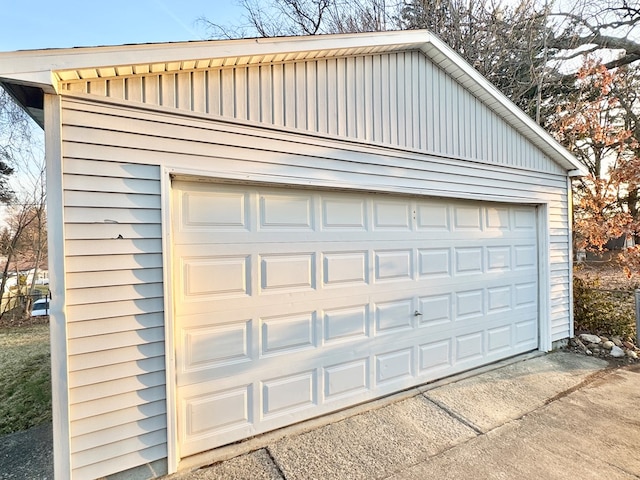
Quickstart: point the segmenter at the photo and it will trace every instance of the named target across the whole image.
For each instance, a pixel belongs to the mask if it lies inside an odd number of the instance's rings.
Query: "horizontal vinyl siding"
[[[522,198],[534,198],[537,193],[547,195],[550,181],[563,187],[563,177],[550,175],[545,177],[538,173],[513,169],[504,169],[467,161],[424,156],[419,154],[397,153],[392,158],[388,150],[381,148],[374,150],[376,157],[355,147],[344,147],[332,141],[319,140],[317,144],[311,145],[302,142],[299,135],[281,135],[282,140],[272,131],[253,130],[258,138],[249,141],[242,127],[224,129],[216,124],[194,119],[179,121],[167,115],[142,114],[139,119],[131,118],[125,110],[98,106],[93,114],[87,114],[80,105],[67,111],[65,130],[69,136],[78,140],[66,144],[66,154],[74,159],[84,156],[87,143],[93,146],[92,157],[114,162],[132,149],[137,152],[132,161],[155,162],[216,171],[232,170],[238,173],[256,174],[268,168],[269,174],[290,177],[293,183],[303,183],[306,178],[323,177],[327,181],[342,186],[341,176],[347,173],[360,178],[354,183],[388,185],[400,181],[418,192],[428,188],[432,194],[440,189],[443,195],[449,196],[457,191],[461,194],[475,193],[495,199],[504,192],[508,195],[520,190]],[[134,210],[111,209],[115,218],[132,217],[130,221],[136,221]],[[118,145],[106,145],[116,134],[120,137]],[[465,177],[458,175],[455,169],[466,166]],[[371,171],[372,165],[384,170],[375,174]],[[424,168],[424,160],[431,161],[429,171]],[[493,184],[486,182],[489,177]]]
[[[162,258],[160,212],[160,170],[157,166],[95,161],[88,155],[83,159],[65,159],[63,173],[66,242],[69,375],[69,393],[72,415],[71,429],[72,467],[77,478],[94,478],[152,461],[166,456],[166,405],[164,395],[165,377]],[[156,458],[150,459],[140,456],[139,449],[156,452]],[[149,399],[154,399],[152,410],[146,411]],[[138,437],[146,439],[143,447]],[[114,461],[121,456],[129,460]]]
[[[408,148],[431,153],[561,174],[561,168],[538,150],[530,148],[527,140],[441,69],[434,65],[422,52],[408,51],[397,53],[310,60],[295,62],[223,67],[177,73],[147,74],[121,78],[71,81],[62,85],[62,90],[95,95],[252,122]]]
[[[561,202],[550,205],[549,212],[550,262],[550,282],[551,286],[550,297],[551,321],[551,340],[556,341],[566,338],[574,332],[569,332],[570,304],[570,291],[571,247],[569,235],[570,230],[569,219],[568,197],[565,189]]]
[[[226,123],[195,114],[171,115],[165,111],[94,102],[90,97],[64,97],[63,102],[63,122],[65,201],[68,302],[67,307],[72,446],[72,462],[77,478],[93,478],[167,457],[165,394],[160,173],[163,166],[210,173],[213,178],[304,185],[315,188],[345,188],[368,191],[502,201],[548,203],[551,235],[551,322],[554,339],[568,337],[568,241],[561,233],[568,231],[566,181],[563,175],[535,172],[530,169],[492,165],[375,146]]]

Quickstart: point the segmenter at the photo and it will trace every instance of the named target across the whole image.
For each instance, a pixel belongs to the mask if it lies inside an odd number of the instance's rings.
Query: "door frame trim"
[[[551,351],[552,347],[550,286],[551,284],[550,261],[549,211],[548,203],[537,204],[536,213],[536,223],[538,250],[538,342],[538,350],[545,352]]]

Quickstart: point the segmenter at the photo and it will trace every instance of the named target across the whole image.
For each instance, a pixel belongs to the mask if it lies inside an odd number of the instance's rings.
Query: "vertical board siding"
[[[470,158],[488,163],[516,166],[521,168],[552,173],[562,173],[561,169],[539,150],[530,148],[528,141],[452,78],[416,50],[397,53],[279,63],[214,68],[180,73],[144,74],[125,78],[72,81],[62,84],[62,90],[87,93],[265,124],[413,149],[451,157]]]

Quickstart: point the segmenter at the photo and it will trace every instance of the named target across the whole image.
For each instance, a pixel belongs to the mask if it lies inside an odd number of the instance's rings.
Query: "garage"
[[[191,455],[412,386],[538,348],[536,207],[397,196],[180,181],[173,182],[174,269],[178,287],[175,319],[177,371],[178,423],[181,456]]]
[[[550,351],[573,334],[570,180],[583,169],[573,156],[429,31],[412,31],[136,45],[0,53],[0,83],[44,129],[46,139],[52,378],[56,479],[153,478],[215,461],[227,445],[294,424],[529,351]]]

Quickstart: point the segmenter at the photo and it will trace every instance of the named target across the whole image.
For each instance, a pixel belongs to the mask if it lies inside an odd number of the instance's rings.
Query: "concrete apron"
[[[392,398],[331,416],[332,423],[320,425],[310,422],[228,448],[227,455],[232,455],[232,448],[247,448],[261,440],[260,447],[254,451],[192,472],[182,472],[170,477],[177,480],[234,479],[374,479],[545,478],[637,478],[640,473],[640,417],[638,410],[640,395],[640,370],[608,370],[604,360],[562,352],[556,352],[542,356],[532,356],[496,369],[483,369],[474,376],[458,377],[410,391]]]

